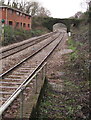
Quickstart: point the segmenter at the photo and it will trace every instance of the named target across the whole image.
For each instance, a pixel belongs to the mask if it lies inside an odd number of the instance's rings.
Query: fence
[[[30,117],[31,111],[32,113],[32,108],[36,105],[37,101],[41,88],[43,85],[46,75],[46,69],[47,63],[46,63],[42,64],[43,65],[37,67],[33,72],[31,76],[32,77],[30,77],[25,81],[24,81],[22,85],[21,84],[18,88],[5,103],[1,106],[0,110],[0,114],[1,118],[0,120],[7,119],[19,119],[19,120],[21,119],[22,120]]]

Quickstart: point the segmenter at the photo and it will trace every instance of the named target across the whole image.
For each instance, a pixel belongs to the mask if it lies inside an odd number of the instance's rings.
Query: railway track
[[[33,54],[34,53],[43,46],[52,41],[52,39],[57,37],[58,35],[58,33],[53,33],[52,35],[45,39],[43,38],[44,39],[40,42],[38,42],[38,43],[31,46],[21,51],[19,51],[16,53],[5,58],[1,60],[0,61],[1,63],[2,61],[2,69],[1,74],[5,72],[6,71],[20,62],[24,59]]]
[[[44,40],[45,39],[46,39],[52,35],[56,33],[57,32],[52,32],[47,34],[46,34],[39,37],[35,37],[25,41],[19,43],[14,45],[12,45],[8,48],[1,49],[0,52],[0,60],[5,58],[16,53],[25,49],[29,47],[34,45],[35,44],[36,44]]]
[[[58,33],[58,35],[52,40],[45,45],[43,46],[31,55],[24,59],[13,67],[9,69],[9,70],[4,73],[0,75],[0,90],[1,88],[0,97],[0,106],[1,104],[0,112],[1,110],[5,104],[7,104],[12,97],[16,94],[17,94],[17,93],[22,86],[28,82],[29,78],[31,78],[34,73],[39,69],[40,65],[44,63],[47,59],[49,56],[59,44],[62,40],[63,36],[63,34]]]

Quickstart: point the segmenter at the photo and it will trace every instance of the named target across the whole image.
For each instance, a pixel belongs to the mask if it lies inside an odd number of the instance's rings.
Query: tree
[[[24,1],[25,2],[21,1],[22,2],[18,3],[18,9],[21,11],[26,12],[26,6],[28,3]]]
[[[83,0],[81,4],[82,7],[88,10],[89,10],[89,4],[91,0]]]
[[[7,6],[18,9],[19,10],[29,14],[32,16],[39,16],[43,17],[50,16],[50,11],[45,9],[44,7],[43,7],[37,2],[24,1],[22,0],[21,2],[18,0],[8,0],[6,4]],[[3,0],[1,0],[1,2],[3,5],[5,1]]]
[[[18,3],[14,2],[12,4],[12,8],[18,8]]]
[[[11,0],[8,0],[8,1],[7,5],[10,6],[11,6]]]
[[[50,16],[50,11],[45,9],[45,8],[41,6],[38,2],[28,2],[27,6],[26,7],[26,13],[30,14],[29,13],[32,15],[30,16],[39,16],[43,17]]]
[[[81,17],[83,13],[80,11],[76,13],[74,17],[76,18],[80,18]]]
[[[50,16],[50,11],[45,9],[44,7],[40,7],[39,11],[38,12],[38,16],[42,17],[46,17]]]
[[[32,2],[31,5],[30,12],[32,16],[38,15],[37,14],[39,9],[39,5],[40,6],[38,2]]]

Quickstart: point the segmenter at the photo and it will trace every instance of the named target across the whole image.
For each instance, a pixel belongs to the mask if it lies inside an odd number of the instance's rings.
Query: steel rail
[[[12,71],[19,66],[24,62],[29,59],[35,55],[43,49],[50,44],[60,36],[60,33],[58,36],[45,45],[32,54],[26,58],[21,61],[17,64],[5,72],[0,75],[0,78],[4,77],[6,75]]]
[[[5,58],[11,55],[21,51],[33,45],[38,44],[35,42],[41,42],[42,39],[48,39],[46,38],[51,37],[49,36],[56,33],[57,32],[52,32],[52,33],[44,35],[45,36],[40,36],[40,37],[33,39],[35,40],[29,41],[28,39],[28,43],[26,40],[25,42],[18,45],[14,47],[9,48],[3,51],[0,51],[0,54],[2,54],[0,58],[0,60]],[[6,51],[6,53],[9,52],[11,50],[13,50],[17,48],[18,48],[20,49],[19,50],[14,51],[3,56],[3,53],[4,55]],[[24,48],[19,48],[20,47],[22,46]],[[33,42],[34,42],[34,43],[33,44]],[[29,45],[29,43],[30,43],[30,44]],[[27,45],[27,46],[26,47],[26,45]]]
[[[29,84],[36,74],[36,73],[41,67],[44,63],[49,57],[56,48],[60,43],[62,40],[64,36],[64,34],[61,39],[49,53],[42,61],[35,69],[25,81],[20,85],[17,89],[8,99],[1,107],[0,110],[0,117],[2,115],[5,110],[6,110],[9,105],[10,107],[10,104],[16,99],[14,98],[18,98],[17,97],[22,91],[23,90],[25,89],[28,84]]]
[[[28,42],[30,41],[29,38],[27,41],[26,39],[23,43],[21,42],[20,41],[18,45],[14,45],[12,44],[10,48],[5,48],[4,50],[0,50],[0,53],[6,52],[8,50],[12,50],[10,49],[15,48],[27,43]],[[33,39],[31,41],[38,39],[48,35],[53,33],[52,31],[51,33],[45,34],[41,36],[30,38],[31,39]],[[16,44],[17,44],[17,43],[16,42]]]
[[[45,62],[43,65],[39,66],[40,69],[37,71],[38,68],[35,69],[34,74],[33,72],[29,78],[28,77],[29,81],[24,85],[23,84],[20,86],[19,87],[17,90],[17,92],[16,90],[12,96],[10,96],[10,97],[0,108],[0,117],[3,113],[11,104],[18,96],[22,91],[23,90],[27,87],[27,86],[37,74],[39,72],[40,72],[41,69],[43,69],[43,68],[46,64]]]

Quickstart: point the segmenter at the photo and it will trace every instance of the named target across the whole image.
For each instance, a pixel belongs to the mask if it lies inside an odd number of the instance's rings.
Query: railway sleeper
[[[0,94],[4,95],[2,94],[8,95],[12,94],[12,92],[0,91]]]
[[[8,82],[0,81],[0,82],[2,85],[5,84],[9,85],[7,84],[11,85],[9,84],[13,85],[11,84],[15,85],[18,84],[16,85],[20,85],[22,83],[12,82]]]
[[[6,81],[4,80],[8,81],[6,80],[11,81],[22,81],[24,79],[14,78],[8,78],[8,77],[1,80]]]
[[[10,86],[0,86],[0,88],[12,89],[15,89],[19,86],[12,86],[14,87]]]

